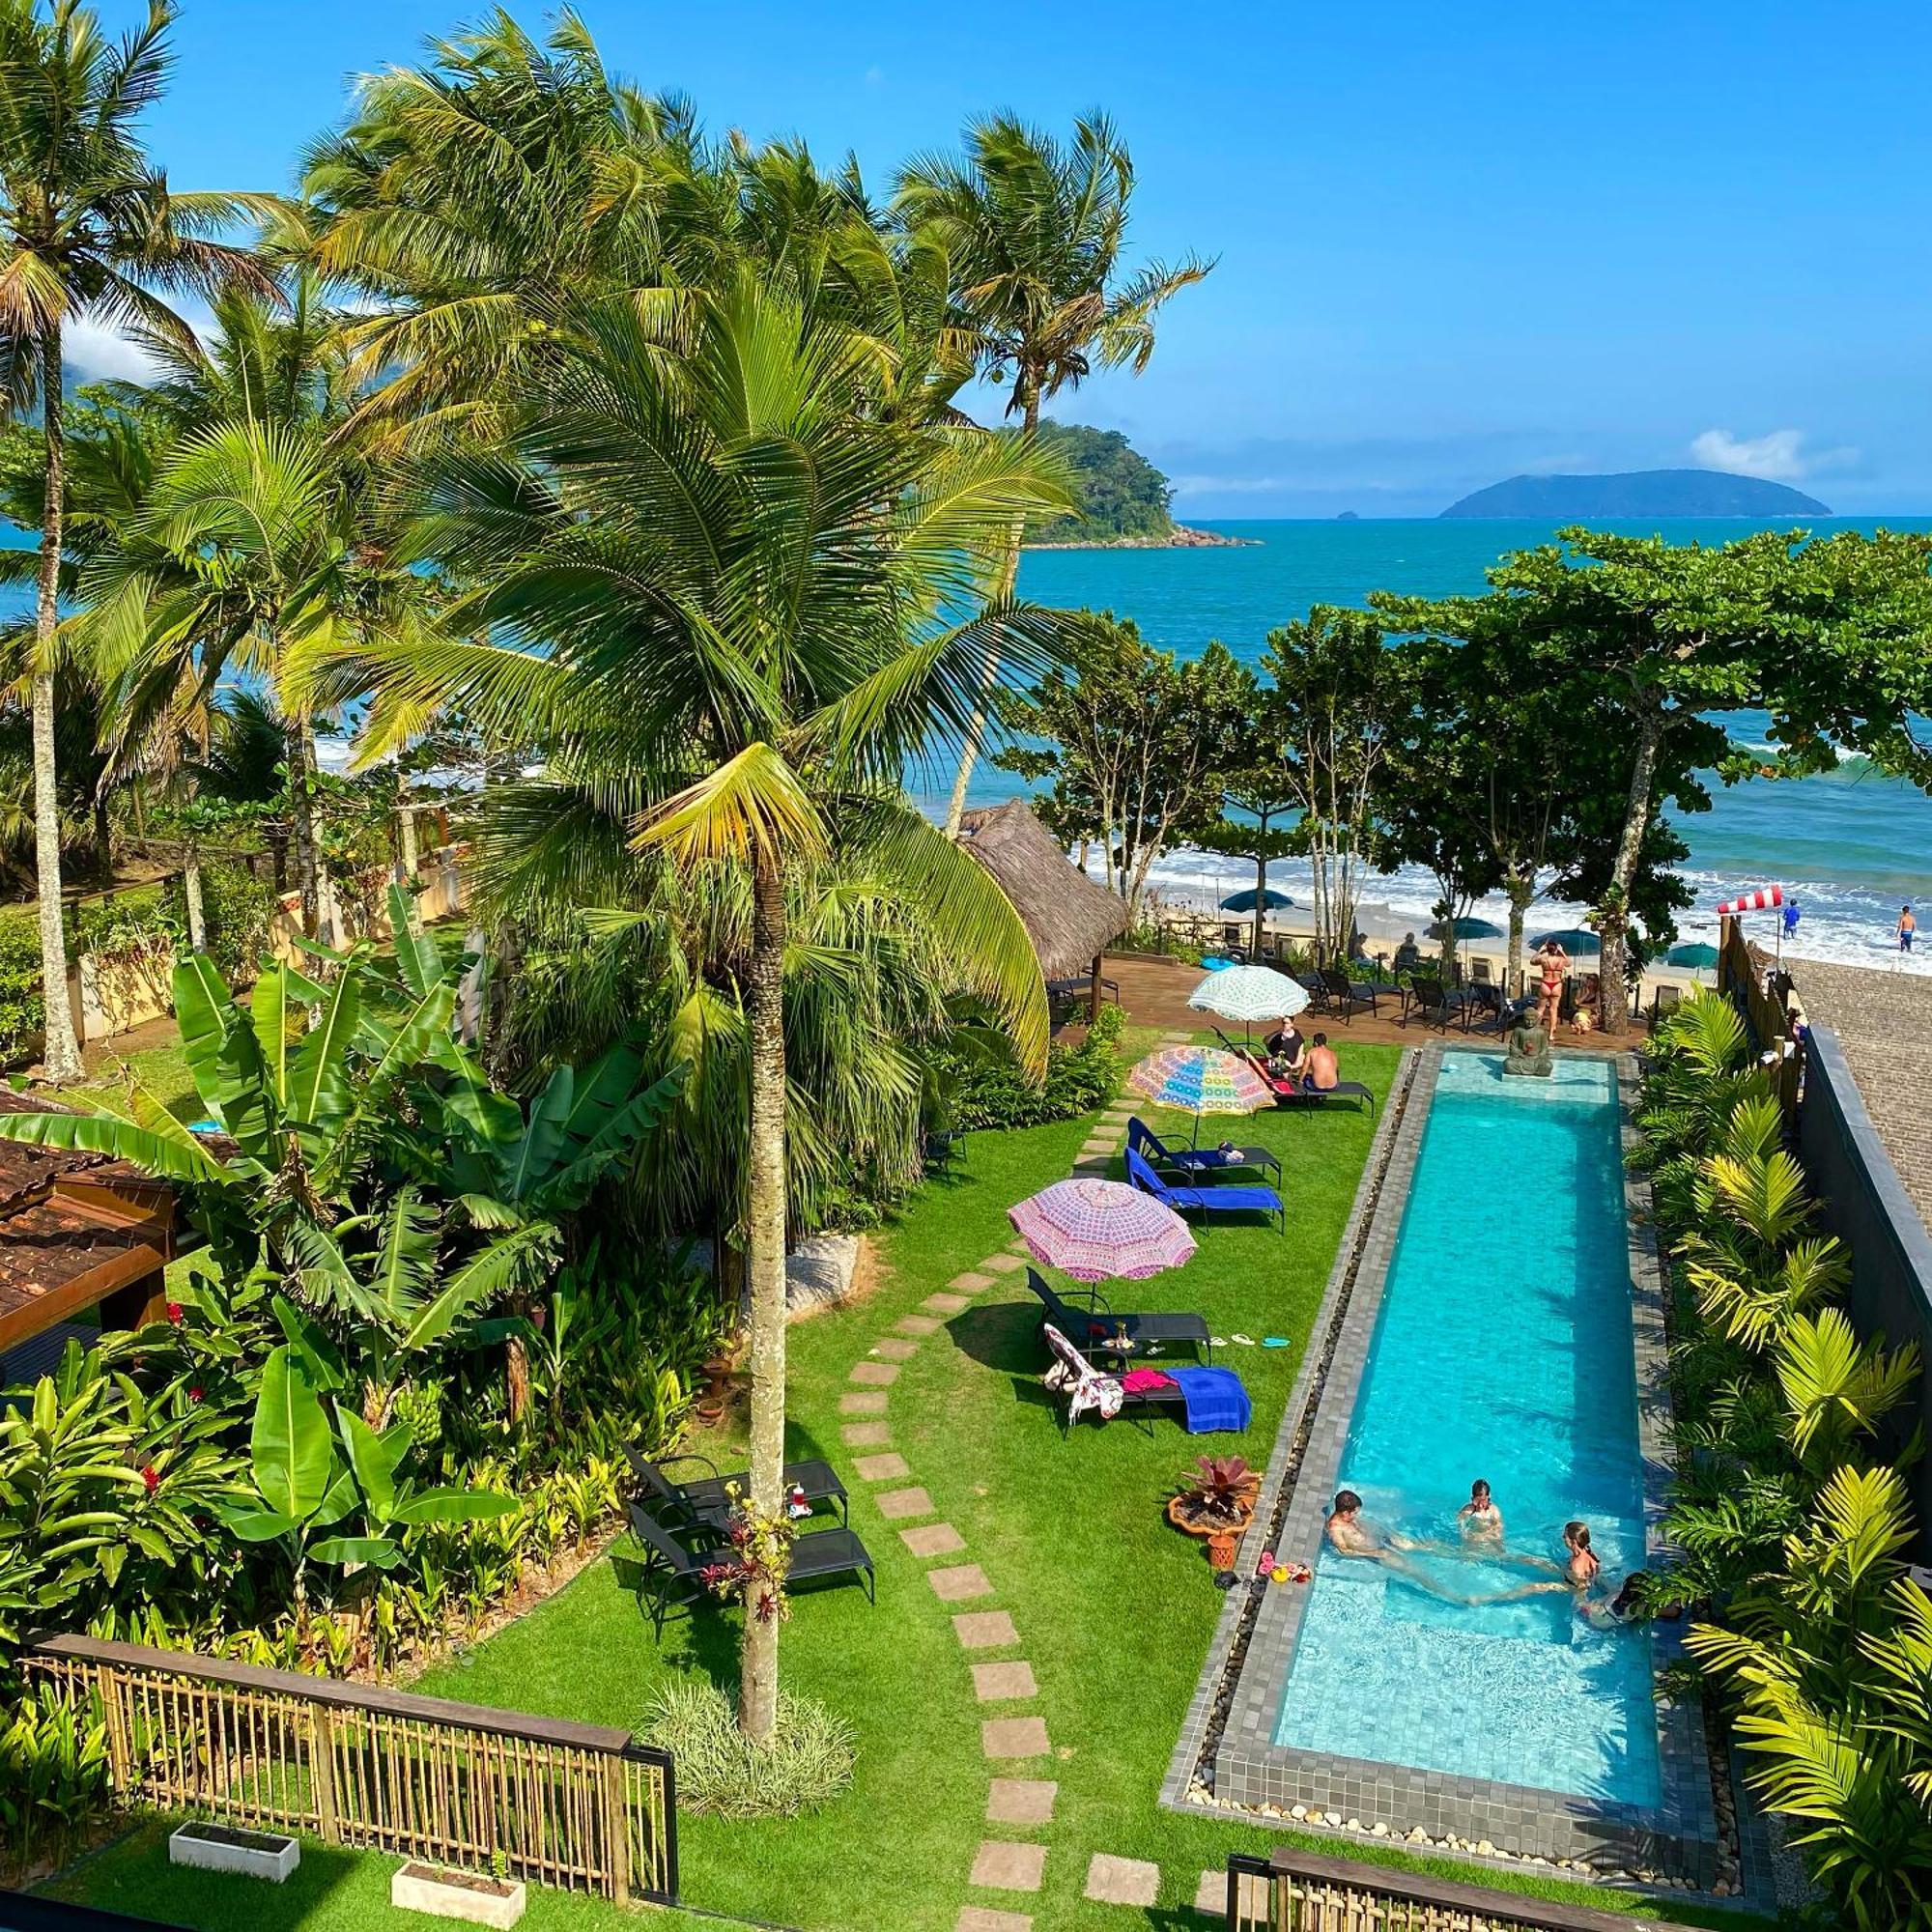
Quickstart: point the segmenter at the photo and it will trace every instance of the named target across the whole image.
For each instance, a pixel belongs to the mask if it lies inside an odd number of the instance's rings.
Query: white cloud
[[[64,362],[84,379],[145,383],[152,378],[155,368],[144,351],[110,327],[83,318],[69,325],[63,335]]]
[[[1714,428],[1697,435],[1690,443],[1690,454],[1700,466],[1725,472],[1791,483],[1822,469],[1840,469],[1857,462],[1858,451],[1847,446],[1815,452],[1804,450],[1805,433],[1795,429],[1778,429],[1754,438],[1738,438],[1727,430]]]

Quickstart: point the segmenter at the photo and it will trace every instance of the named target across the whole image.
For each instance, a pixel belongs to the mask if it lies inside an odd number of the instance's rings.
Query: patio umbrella
[[[1566,928],[1538,936],[1532,944],[1538,949],[1553,938],[1571,954],[1580,956],[1593,956],[1601,953],[1601,942],[1598,934],[1586,928]]]
[[[1142,1279],[1184,1263],[1195,1252],[1196,1240],[1181,1218],[1158,1200],[1123,1183],[1080,1176],[1057,1182],[1009,1209],[1009,1218],[1037,1260],[1078,1280],[1093,1282],[1110,1278]]]
[[[1138,1062],[1127,1076],[1127,1086],[1153,1103],[1195,1114],[1247,1114],[1273,1103],[1274,1096],[1267,1085],[1245,1060],[1222,1049],[1189,1045],[1160,1049]]]
[[[1705,969],[1717,966],[1719,955],[1718,948],[1708,943],[1700,942],[1687,942],[1672,947],[1665,952],[1664,959],[1667,964],[1694,969]]]
[[[1220,909],[1229,912],[1252,912],[1256,909],[1257,893],[1255,888],[1248,888],[1234,894],[1220,901]],[[1270,888],[1266,891],[1263,903],[1266,910],[1291,909],[1296,903],[1289,895]]]
[[[1309,993],[1295,980],[1272,969],[1249,964],[1208,973],[1189,996],[1188,1006],[1248,1024],[1274,1017],[1289,1016],[1303,1010],[1310,1003]]]
[[[1450,922],[1455,935],[1460,940],[1472,940],[1504,937],[1507,929],[1481,917],[1465,916]],[[1441,938],[1445,929],[1443,922],[1436,922],[1428,928],[1432,937]]]

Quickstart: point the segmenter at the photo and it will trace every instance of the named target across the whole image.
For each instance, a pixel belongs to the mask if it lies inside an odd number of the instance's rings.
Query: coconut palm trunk
[[[762,1521],[777,1520],[782,1509],[786,1333],[785,1052],[782,1007],[782,972],[785,926],[782,869],[777,855],[761,847],[753,858],[753,929],[746,990],[750,1099],[748,1236],[752,1378],[750,1466],[752,1509]],[[772,1581],[757,1588],[746,1603],[740,1690],[740,1726],[749,1738],[762,1745],[772,1737],[776,1721],[779,1626]]]
[[[59,619],[59,569],[63,541],[65,452],[62,386],[62,330],[56,322],[41,341],[41,382],[44,435],[44,502],[36,604],[36,656],[31,694],[37,882],[44,1014],[43,1063],[46,1079],[58,1083],[78,1079],[83,1068],[67,996],[52,651]]]
[[[291,708],[285,727],[291,806],[291,837],[296,862],[302,929],[306,937],[315,938],[319,932],[321,905],[320,874],[314,826],[311,779],[314,766],[312,739],[306,713]]]

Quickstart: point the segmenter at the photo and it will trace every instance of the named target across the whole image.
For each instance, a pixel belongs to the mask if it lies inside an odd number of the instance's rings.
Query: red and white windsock
[[[1781,886],[1772,885],[1738,896],[1719,904],[1716,909],[1719,915],[1734,915],[1751,911],[1771,909],[1782,906],[1784,897]]]

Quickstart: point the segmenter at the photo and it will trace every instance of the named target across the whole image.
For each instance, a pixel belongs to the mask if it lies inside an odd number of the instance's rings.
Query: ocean
[[[1259,659],[1269,629],[1305,614],[1314,604],[1360,605],[1375,588],[1438,596],[1481,591],[1486,568],[1503,552],[1550,541],[1552,526],[1518,521],[1215,522],[1204,527],[1259,541],[1244,548],[1032,551],[1023,558],[1018,590],[1044,605],[1107,610],[1135,621],[1150,641],[1190,656],[1217,639],[1245,661]],[[1800,907],[1799,925],[1784,947],[1794,955],[1932,972],[1932,952],[1899,962],[1893,933],[1900,904],[1932,897],[1932,797],[1875,772],[1861,759],[1846,759],[1834,774],[1793,781],[1758,781],[1716,791],[1714,809],[1678,824],[1691,854],[1682,869],[1696,904],[1679,919],[1681,940],[1716,939],[1716,903],[1740,892],[1779,883]],[[1253,881],[1253,865],[1198,853],[1177,853],[1154,876],[1165,899],[1206,904]],[[1406,868],[1368,884],[1367,896],[1423,926],[1436,891],[1426,872]],[[1743,536],[1761,526],[1714,519],[1608,527],[1709,544]],[[1028,788],[1010,775],[983,764],[976,775],[971,803],[993,805]],[[1308,904],[1306,865],[1287,860],[1270,867],[1270,883]],[[1544,902],[1530,913],[1530,931],[1575,923],[1580,909]],[[929,810],[943,813],[949,770],[915,781]],[[1765,717],[1746,712],[1726,721],[1740,740],[1763,739]],[[1815,520],[1815,531],[1877,527],[1879,520]],[[1772,944],[1775,914],[1753,919],[1752,935]],[[1932,529],[1932,520],[1884,519],[1893,528]],[[1505,923],[1498,900],[1478,907],[1478,915]]]

